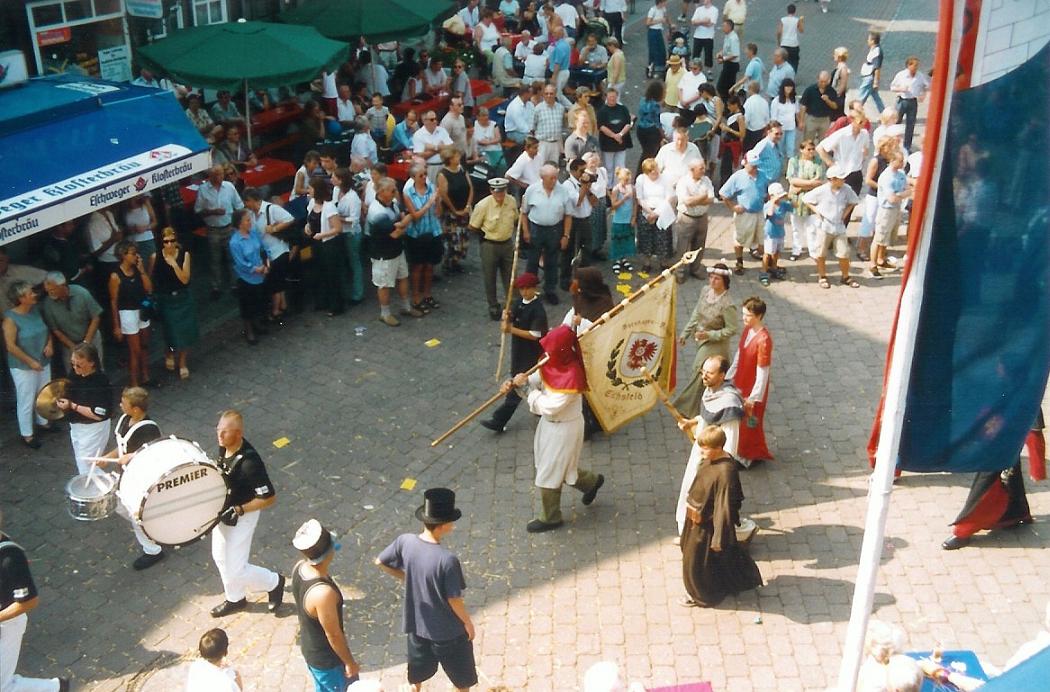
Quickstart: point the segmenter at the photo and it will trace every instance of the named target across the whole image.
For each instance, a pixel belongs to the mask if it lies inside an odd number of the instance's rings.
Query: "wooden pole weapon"
[[[500,347],[495,377],[496,384],[500,382],[508,334],[502,331],[502,322],[504,315],[508,313],[512,301],[516,274],[516,269],[519,256],[521,224],[519,223],[515,229],[514,242],[514,249],[511,269],[506,293],[503,313],[501,313],[501,330]]]

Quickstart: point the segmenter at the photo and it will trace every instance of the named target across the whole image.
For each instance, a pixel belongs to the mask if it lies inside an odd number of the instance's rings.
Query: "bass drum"
[[[218,467],[196,443],[172,436],[146,444],[137,451],[125,468],[116,494],[133,521],[137,522],[147,536],[159,545],[177,546],[187,544],[207,534],[214,527],[225,504],[228,493],[226,478]]]

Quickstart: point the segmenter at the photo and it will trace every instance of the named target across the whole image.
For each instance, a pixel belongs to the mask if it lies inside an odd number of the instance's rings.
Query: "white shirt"
[[[499,6],[499,10],[502,14],[510,16],[517,15],[520,11],[520,5],[518,0],[501,0]]]
[[[341,122],[348,123],[353,122],[357,114],[353,100],[347,100],[337,99],[337,119]]]
[[[507,107],[504,120],[504,126],[505,132],[518,132],[527,134],[531,129],[531,117],[527,117],[526,108],[526,103],[520,97],[516,97],[511,100]]]
[[[421,127],[414,133],[412,138],[413,144],[413,152],[419,154],[423,153],[429,147],[438,148],[443,145],[452,145],[453,143],[447,131],[442,126],[437,126],[433,133],[429,132],[426,127]],[[428,164],[441,164],[440,154],[436,153],[426,160]]]
[[[562,183],[569,197],[569,208],[568,213],[575,218],[587,219],[591,216],[592,206],[588,196],[584,196],[582,201],[577,204],[580,196],[580,189],[581,185],[578,180],[571,175]]]
[[[203,659],[197,659],[190,665],[185,690],[189,692],[240,692],[241,688],[236,683],[236,672],[230,667],[219,667]]]
[[[555,12],[562,20],[565,26],[569,28],[576,28],[578,24],[579,15],[575,7],[571,4],[566,2],[555,7]]]
[[[290,251],[288,244],[275,235],[265,231],[266,225],[277,225],[290,221],[294,221],[294,217],[283,208],[268,202],[261,201],[258,214],[252,214],[254,228],[261,234],[263,246],[269,259],[273,260]]]
[[[575,199],[565,187],[556,183],[549,194],[541,180],[528,187],[522,199],[521,209],[534,224],[545,226],[550,226],[562,223],[565,215],[571,213],[575,203]]]
[[[336,207],[343,221],[343,233],[361,233],[362,201],[358,194],[352,190],[340,196],[341,191],[338,186],[333,189],[333,199],[339,198]]]
[[[781,34],[780,45],[784,47],[799,47],[799,33],[798,29],[799,21],[799,17],[789,15],[781,18]]]
[[[706,175],[697,180],[690,173],[679,179],[675,187],[675,192],[677,200],[677,212],[692,216],[701,216],[706,214],[711,204],[701,204],[688,206],[683,202],[687,198],[706,195],[712,201],[716,198],[713,186],[710,180]]]
[[[322,72],[322,98],[331,99],[337,98],[338,95],[336,79],[336,74],[333,72]]]
[[[468,31],[472,31],[475,26],[479,23],[479,6],[476,6],[472,9],[468,6],[461,9],[458,14]]]
[[[829,181],[804,194],[804,201],[814,206],[820,214],[822,227],[830,235],[840,235],[846,233],[846,228],[842,221],[842,217],[847,207],[859,203],[859,198],[848,185],[842,185],[838,191],[833,190]]]
[[[653,6],[647,11],[647,18],[655,22],[648,27],[649,30],[660,29],[667,25],[666,13],[666,9]]]
[[[231,224],[233,211],[243,208],[243,203],[234,185],[228,181],[223,180],[217,190],[210,181],[203,182],[198,189],[194,209],[198,213],[208,209],[223,209],[225,214],[202,217],[207,226],[215,228],[222,228]]]
[[[482,30],[482,34],[479,42],[479,46],[482,51],[492,51],[499,42],[501,36],[499,30],[494,23],[490,21],[488,25],[481,23]]]
[[[331,229],[330,219],[335,216],[340,216],[339,211],[335,203],[331,201],[322,202],[320,214],[320,234],[330,233]],[[310,199],[307,206],[308,212],[313,212],[314,199]],[[339,236],[333,235],[323,239],[323,242],[328,242]]]
[[[691,70],[687,70],[678,83],[679,101],[679,105],[690,110],[697,110],[700,104],[699,86],[707,82],[706,77],[702,70],[695,75]]]
[[[524,151],[515,161],[506,172],[506,176],[520,181],[527,186],[540,182],[540,169],[543,163],[537,158],[532,158]]]
[[[368,131],[355,134],[351,141],[350,152],[351,156],[357,155],[366,158],[374,164],[378,162],[378,154],[376,142]]]
[[[778,98],[774,98],[770,104],[770,119],[780,122],[784,131],[792,131],[796,129],[796,120],[799,109],[799,105],[797,101],[788,101],[782,104]]]
[[[852,126],[847,126],[836,131],[824,139],[817,145],[817,149],[831,155],[835,163],[841,167],[848,173],[862,170],[871,149],[871,142],[869,133],[863,127],[855,137],[852,131]]]
[[[930,82],[927,76],[917,70],[914,75],[906,68],[897,73],[894,77],[891,83],[891,91],[898,94],[901,98],[908,99],[923,99],[930,87]]]
[[[524,78],[527,82],[542,81],[546,79],[547,57],[542,54],[539,55],[533,54],[525,58],[524,63]]]
[[[532,50],[535,44],[535,40],[531,40],[529,41],[520,41],[514,49],[514,58],[522,63],[528,56],[532,54]]]
[[[92,213],[89,219],[87,228],[90,247],[92,252],[97,251],[110,237],[115,230],[120,231],[110,210],[100,210]],[[116,242],[98,256],[98,260],[104,262],[118,262],[115,253]],[[0,305],[6,305],[7,296],[0,296]]]
[[[923,151],[917,151],[908,155],[906,159],[907,176],[912,179],[917,179],[921,170],[923,159]]]
[[[600,8],[602,12],[608,13],[621,12],[627,12],[627,4],[626,0],[601,0]]]
[[[696,9],[692,17],[693,26],[694,26],[693,38],[700,39],[713,39],[715,34],[715,30],[718,24],[719,9],[713,5],[709,6],[700,5]],[[705,19],[709,20],[712,23],[708,26],[695,24],[695,22]]]
[[[681,178],[689,175],[689,164],[694,161],[703,161],[703,158],[697,146],[691,142],[687,142],[685,152],[680,152],[673,141],[662,146],[655,158],[658,167],[664,177],[673,184]]]
[[[743,106],[744,110],[745,128],[752,131],[763,130],[768,124],[770,120],[770,108],[769,104],[761,94],[753,94],[746,99]]]

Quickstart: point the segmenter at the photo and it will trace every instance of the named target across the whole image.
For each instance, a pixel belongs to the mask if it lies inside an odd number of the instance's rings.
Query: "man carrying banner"
[[[536,474],[535,483],[539,490],[541,504],[539,517],[529,522],[526,528],[529,533],[547,532],[564,524],[560,507],[562,484],[568,484],[583,493],[582,503],[590,506],[605,481],[604,476],[577,467],[583,443],[584,423],[582,412],[582,393],[587,390],[587,381],[576,335],[567,326],[558,326],[539,341],[549,359],[529,378],[522,372],[503,384],[501,391],[508,394],[514,386],[521,391],[533,413],[542,416],[534,438]]]

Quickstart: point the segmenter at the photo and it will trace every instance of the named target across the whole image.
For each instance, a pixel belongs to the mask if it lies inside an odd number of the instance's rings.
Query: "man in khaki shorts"
[[[831,287],[826,272],[826,259],[828,252],[833,249],[842,273],[841,284],[853,288],[859,287],[859,283],[849,275],[850,263],[845,221],[850,215],[859,198],[851,188],[845,185],[846,172],[839,165],[832,165],[827,171],[827,182],[803,195],[803,201],[816,217],[816,246],[810,250],[815,252],[815,259],[821,288],[827,289]]]
[[[383,177],[376,185],[376,200],[368,207],[367,222],[371,239],[370,256],[372,265],[373,283],[377,288],[381,312],[379,320],[388,326],[395,327],[401,323],[390,312],[391,289],[396,289],[402,302],[400,314],[413,317],[422,317],[423,313],[411,305],[408,294],[408,268],[403,246],[403,237],[412,218],[403,214],[396,202],[397,190],[395,180]]]
[[[735,273],[739,275],[744,273],[743,256],[745,248],[763,244],[763,208],[766,194],[765,190],[766,184],[757,167],[759,156],[757,152],[751,151],[746,155],[744,167],[731,175],[718,192],[725,205],[734,213],[734,249],[736,260]]]

